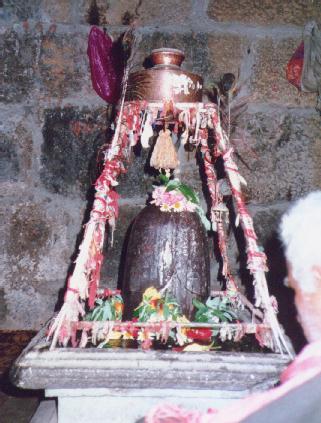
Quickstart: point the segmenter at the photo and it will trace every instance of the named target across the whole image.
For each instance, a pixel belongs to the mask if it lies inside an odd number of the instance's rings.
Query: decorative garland
[[[99,282],[105,229],[105,223],[108,222],[113,230],[118,214],[118,194],[112,189],[117,183],[117,177],[125,171],[123,163],[126,159],[129,147],[135,145],[140,136],[143,146],[147,146],[147,142],[152,132],[151,125],[170,110],[177,122],[185,125],[185,130],[182,135],[183,140],[200,146],[204,156],[204,163],[211,200],[211,219],[213,227],[218,232],[219,244],[223,262],[223,274],[226,278],[228,291],[237,292],[237,286],[229,272],[223,221],[226,215],[212,160],[222,156],[226,174],[237,207],[238,217],[243,229],[247,247],[247,266],[254,278],[256,305],[263,308],[265,317],[262,325],[256,325],[262,331],[261,336],[262,343],[279,352],[285,351],[291,355],[276,317],[275,298],[269,296],[265,274],[267,270],[265,255],[258,246],[253,224],[242,197],[241,185],[246,183],[233,159],[233,150],[229,145],[227,136],[221,127],[216,104],[179,105],[179,109],[172,104],[159,105],[139,101],[122,104],[114,137],[105,159],[104,168],[96,183],[96,193],[92,211],[85,229],[84,239],[81,244],[73,273],[68,281],[63,307],[51,325],[48,336],[52,338],[51,348],[55,347],[58,341],[64,346],[75,333],[70,327],[96,327],[96,323],[78,322],[79,316],[84,316],[84,301],[89,297],[88,306],[93,307]],[[208,133],[207,128],[214,129],[216,144],[211,153],[207,143]],[[116,323],[108,322],[108,331]],[[132,323],[126,322],[117,326],[122,327]],[[193,129],[194,136],[188,136]],[[175,124],[174,132],[178,130]],[[190,328],[194,325],[189,323]]]
[[[138,106],[128,104],[121,111],[118,116],[115,134],[105,157],[104,167],[95,184],[95,196],[89,220],[85,227],[83,240],[79,248],[79,253],[75,263],[74,270],[68,281],[63,305],[58,315],[54,318],[47,337],[53,337],[51,348],[56,346],[58,339],[61,344],[66,345],[71,336],[69,322],[76,321],[85,314],[83,303],[88,297],[88,305],[91,309],[95,303],[96,292],[99,285],[101,268],[103,257],[102,252],[104,243],[106,222],[108,222],[113,232],[118,214],[118,200],[119,196],[113,187],[118,185],[117,177],[126,170],[123,164],[128,155],[126,151],[130,146],[137,143],[140,124],[140,110]]]
[[[139,343],[143,349],[150,349],[155,341],[165,345],[178,346],[180,351],[195,351],[215,349],[215,340],[219,339],[223,342],[227,340],[239,342],[245,334],[255,334],[261,346],[264,346],[260,332],[266,333],[270,328],[266,325],[249,324],[238,322],[234,304],[226,297],[216,296],[208,299],[205,304],[195,299],[193,301],[194,306],[197,310],[195,314],[195,322],[190,322],[181,312],[176,299],[163,292],[150,287],[143,293],[142,301],[134,312],[134,317],[132,321],[122,322],[123,301],[118,291],[113,292],[108,291],[96,300],[96,306],[93,311],[87,314],[84,321],[70,323],[71,341],[73,347],[84,347],[89,343],[100,348],[109,347],[111,342],[133,340]]]
[[[223,201],[223,197],[220,191],[213,163],[212,162],[213,160],[208,145],[207,136],[201,138],[200,144],[201,146],[201,151],[203,154],[203,158],[207,184],[211,199],[211,216],[212,226],[217,231],[218,237],[219,248],[221,255],[223,264],[222,267],[222,274],[226,280],[226,288],[232,297],[236,295],[238,291],[238,287],[233,278],[229,269],[229,262],[227,252],[227,248],[226,237],[224,227],[224,222],[228,224],[228,210]]]

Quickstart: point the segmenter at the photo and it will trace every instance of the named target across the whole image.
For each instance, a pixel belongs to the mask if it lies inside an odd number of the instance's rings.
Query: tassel
[[[172,140],[169,130],[161,130],[155,144],[153,152],[151,157],[150,164],[153,167],[158,170],[163,169],[167,170],[171,169],[175,169],[179,164],[177,154],[174,146]]]

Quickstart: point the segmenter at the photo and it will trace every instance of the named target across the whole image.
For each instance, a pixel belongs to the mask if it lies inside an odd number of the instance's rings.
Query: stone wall
[[[39,328],[50,316],[61,298],[68,270],[74,258],[82,226],[87,216],[92,186],[96,176],[96,159],[99,148],[105,141],[111,109],[92,90],[86,52],[88,35],[91,24],[104,25],[112,34],[121,34],[135,20],[141,38],[137,60],[139,67],[151,49],[165,46],[183,49],[186,55],[185,68],[203,75],[208,88],[225,73],[230,71],[238,77],[239,98],[247,98],[248,108],[239,120],[233,141],[239,166],[248,183],[246,196],[261,242],[268,254],[271,271],[268,277],[271,291],[277,294],[281,304],[281,321],[293,320],[293,311],[284,306],[288,298],[280,287],[285,271],[281,248],[277,242],[275,232],[280,216],[290,202],[321,185],[321,121],[314,109],[316,95],[299,93],[285,78],[285,66],[301,40],[303,25],[311,19],[320,19],[321,0],[258,1],[252,0],[165,0],[161,1],[147,0],[0,0],[0,102],[1,114],[0,123],[1,143],[0,174],[2,231],[0,239],[2,251],[0,286],[0,328]],[[119,190],[122,195],[120,216],[113,248],[106,245],[107,255],[104,267],[104,285],[115,286],[119,271],[118,266],[127,229],[134,216],[144,204],[150,181],[143,171],[146,153],[134,159],[129,173],[122,178]],[[193,158],[183,166],[183,177],[196,187],[200,187],[197,169]],[[232,240],[232,257],[236,265],[240,259]]]

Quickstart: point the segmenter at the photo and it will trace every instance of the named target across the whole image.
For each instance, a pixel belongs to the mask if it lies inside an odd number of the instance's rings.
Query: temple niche
[[[134,23],[137,41],[130,72],[135,76],[126,101],[144,101],[145,92],[137,94],[135,88],[143,69],[148,72],[152,69],[151,51],[166,48],[184,52],[185,59],[180,66],[185,74],[183,79],[173,73],[171,81],[176,87],[175,95],[198,91],[190,102],[218,104],[226,120],[222,126],[234,151],[233,160],[247,185],[242,186],[244,203],[252,219],[259,250],[265,252],[267,260],[266,287],[278,304],[277,319],[296,352],[306,343],[296,319],[292,295],[282,282],[287,272],[282,249],[277,233],[280,217],[293,201],[321,187],[321,123],[317,93],[299,90],[287,75],[287,66],[301,43],[306,22],[320,23],[319,4],[313,2],[292,7],[290,2],[281,5],[266,1],[259,5],[247,0],[237,2],[223,1],[144,1],[85,0],[81,2],[59,0],[55,2],[26,0],[25,2],[1,2],[0,9],[2,71],[0,75],[1,141],[0,174],[3,260],[0,264],[0,329],[5,330],[40,330],[63,305],[68,279],[72,273],[92,207],[95,193],[94,185],[103,168],[104,151],[113,138],[117,115],[114,105],[100,97],[93,88],[87,51],[89,32],[94,27],[104,29],[116,40]],[[166,167],[151,166],[152,150],[137,142],[126,159],[126,172],[119,172],[117,187],[119,211],[114,230],[107,229],[101,252],[104,257],[100,271],[100,288],[115,292],[120,288],[126,289],[126,279],[140,274],[136,266],[144,266],[144,257],[140,262],[128,252],[128,245],[138,248],[131,236],[134,219],[145,210],[148,193],[152,194],[159,169],[164,169],[163,176],[173,174],[175,166],[166,174]],[[229,211],[230,227],[226,227],[226,258],[231,276],[243,298],[255,303],[255,288],[247,267],[246,245],[242,225],[235,225],[238,213],[224,170],[224,160],[220,157],[215,168],[224,202]],[[209,219],[211,206],[204,167],[195,143],[187,141],[186,148],[176,148],[179,180],[198,195],[200,205]],[[200,287],[198,300],[205,301],[206,294],[227,289],[227,280],[222,274],[222,265],[217,232],[206,231],[206,236],[199,242],[209,255],[191,273],[195,279],[192,291],[198,288],[196,274],[202,274],[206,286]],[[160,114],[153,109],[150,113],[154,139],[149,144],[153,147],[157,139],[154,125]],[[186,243],[186,260],[199,250]],[[186,116],[182,114],[179,136],[184,132]],[[139,287],[141,295],[149,285],[145,282]],[[190,79],[189,74],[201,77],[195,80]],[[138,254],[150,254],[142,248]],[[248,314],[244,311],[242,315],[247,322]],[[140,117],[146,125],[146,115]],[[140,104],[140,111],[147,110]],[[194,224],[188,221],[184,227]]]

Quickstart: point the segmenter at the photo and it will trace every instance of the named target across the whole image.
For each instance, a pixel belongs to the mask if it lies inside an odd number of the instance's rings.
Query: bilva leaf
[[[198,322],[203,323],[207,323],[208,321],[208,317],[207,319],[206,315],[202,314],[198,315],[198,312],[195,316],[195,321]]]
[[[110,302],[106,302],[104,306],[103,311],[102,320],[104,321],[108,320],[112,320],[112,316],[111,307],[109,303]]]
[[[193,298],[192,301],[192,303],[197,309],[202,311],[202,312],[207,310],[207,307],[201,302],[195,298]]]
[[[174,180],[169,181],[166,186],[166,191],[169,192],[179,188],[180,183],[179,181],[174,179]]]
[[[160,182],[164,184],[165,185],[169,182],[169,178],[165,175],[164,174],[160,174],[159,176]]]
[[[164,304],[163,311],[165,320],[167,320],[169,318],[170,312],[168,307],[167,304]]]
[[[199,204],[199,200],[193,189],[185,184],[179,183],[178,187],[177,188],[185,197],[186,198],[193,203],[198,205]]]
[[[218,296],[212,298],[210,297],[208,298],[206,302],[206,306],[212,308],[216,308],[220,305],[221,301],[220,297]]]

